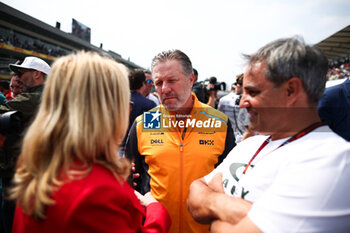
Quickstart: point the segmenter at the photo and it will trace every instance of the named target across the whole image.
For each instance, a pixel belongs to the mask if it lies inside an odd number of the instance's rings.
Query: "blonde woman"
[[[127,131],[129,116],[129,101],[130,95],[126,68],[112,60],[90,52],[81,52],[57,59],[47,79],[39,111],[35,119],[25,136],[21,154],[18,161],[11,197],[17,200],[18,206],[16,210],[13,228],[13,232],[75,232],[167,232],[170,225],[170,218],[164,207],[149,194],[136,196],[133,190],[125,181],[130,169],[130,162],[117,156],[118,146]],[[146,205],[146,210],[140,203]],[[146,221],[142,224],[144,216]]]

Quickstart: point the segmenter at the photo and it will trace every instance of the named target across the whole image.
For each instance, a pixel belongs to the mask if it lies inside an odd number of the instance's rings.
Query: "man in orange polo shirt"
[[[136,180],[138,190],[142,193],[150,191],[155,198],[166,207],[172,219],[171,233],[180,232],[188,233],[195,232],[209,232],[209,225],[200,225],[193,220],[186,207],[186,201],[191,182],[213,170],[226,156],[235,145],[233,133],[228,117],[224,114],[205,104],[201,103],[191,91],[194,81],[193,68],[190,60],[187,55],[177,49],[160,53],[152,60],[152,73],[156,89],[162,104],[138,117],[131,128],[126,147],[126,156],[136,163],[136,172],[141,174],[141,178]]]

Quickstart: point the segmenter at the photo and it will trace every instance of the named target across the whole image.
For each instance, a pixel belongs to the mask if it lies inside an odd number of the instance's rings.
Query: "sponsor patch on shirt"
[[[199,140],[199,145],[214,145],[214,140]]]

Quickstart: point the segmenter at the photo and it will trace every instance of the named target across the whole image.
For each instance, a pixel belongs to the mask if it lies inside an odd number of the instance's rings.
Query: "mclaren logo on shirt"
[[[199,144],[202,145],[214,145],[214,140],[199,140]]]

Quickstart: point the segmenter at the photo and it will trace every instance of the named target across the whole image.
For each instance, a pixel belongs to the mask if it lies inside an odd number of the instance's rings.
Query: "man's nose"
[[[243,94],[239,104],[240,108],[246,108],[250,107],[250,104],[248,98],[247,99],[246,95]]]
[[[171,90],[169,83],[165,82],[163,82],[161,89],[162,87],[162,93],[169,93]]]

